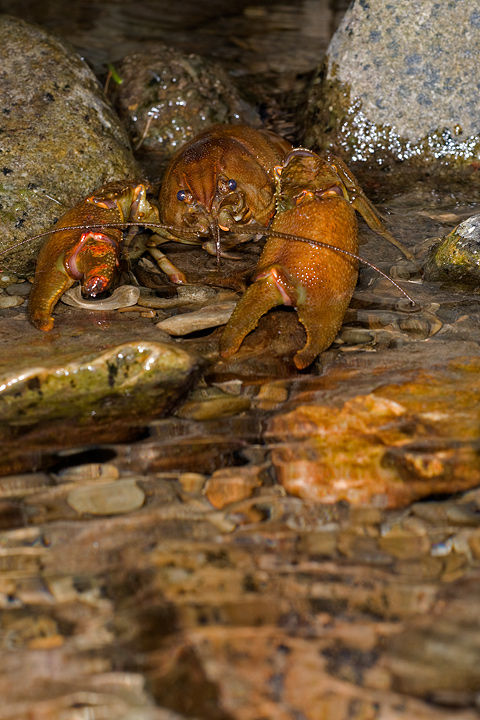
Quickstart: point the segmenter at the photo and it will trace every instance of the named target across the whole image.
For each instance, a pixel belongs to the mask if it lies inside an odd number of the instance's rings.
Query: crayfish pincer
[[[278,177],[277,212],[266,234],[270,235],[256,268],[253,282],[239,302],[224,331],[220,343],[221,356],[228,357],[237,352],[245,336],[255,328],[261,316],[276,305],[294,306],[307,334],[306,344],[293,358],[298,369],[305,368],[332,343],[341,325],[355,288],[358,274],[358,236],[355,209],[360,212],[370,227],[404,251],[403,247],[393,238],[380,220],[353,176],[341,160],[332,158],[328,162],[309,150],[298,148],[291,152],[276,170]]]
[[[118,228],[108,226],[112,223],[135,222],[140,224],[159,221],[158,210],[148,202],[146,188],[144,184],[115,182],[106,185],[65,213],[48,236],[38,255],[34,284],[30,294],[28,310],[30,320],[38,329],[47,331],[52,329],[54,322],[52,311],[60,296],[77,281],[81,282],[83,294],[92,298],[111,288],[119,262],[123,231]]]

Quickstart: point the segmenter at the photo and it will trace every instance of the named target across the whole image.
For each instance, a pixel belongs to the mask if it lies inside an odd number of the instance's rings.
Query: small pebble
[[[144,504],[145,495],[133,479],[126,479],[115,482],[77,487],[69,493],[67,502],[75,511],[81,514],[104,515],[118,515],[139,509]]]
[[[0,497],[23,497],[53,484],[50,478],[46,473],[40,472],[5,476],[0,479]]]
[[[258,393],[255,399],[255,405],[258,409],[270,411],[276,407],[281,403],[285,402],[288,398],[289,391],[286,383],[282,381],[275,381],[262,384]]]
[[[17,307],[23,304],[26,299],[17,295],[16,296],[2,295],[0,298],[0,309],[4,309],[8,308]]]
[[[9,285],[6,289],[6,293],[9,295],[16,295],[24,297],[30,294],[32,286],[29,282],[25,282],[23,283],[16,283]]]
[[[230,504],[248,498],[253,494],[254,490],[262,485],[259,475],[259,468],[254,466],[248,466],[240,468],[223,468],[214,472],[210,479],[206,483],[204,489],[204,494],[212,505],[217,509],[221,509]]]
[[[203,474],[192,472],[186,472],[179,475],[178,480],[182,487],[185,492],[195,494],[201,492],[204,486],[206,478]]]
[[[249,410],[251,405],[250,397],[225,394],[222,393],[211,397],[200,398],[193,396],[182,405],[175,413],[178,417],[200,421],[229,417],[240,413]]]
[[[66,468],[60,471],[55,477],[57,483],[84,482],[90,482],[98,480],[104,482],[108,480],[115,480],[119,478],[119,471],[117,467],[110,463],[86,463],[81,465]]]
[[[138,301],[138,305],[149,308],[165,309],[178,307],[189,304],[196,303],[204,303],[216,296],[216,292],[214,288],[203,286],[187,285],[177,287],[177,295],[172,298],[164,298],[153,296],[141,296]]]
[[[218,305],[208,306],[197,311],[186,313],[169,318],[156,324],[156,327],[174,336],[183,336],[201,330],[223,325],[227,323],[236,305],[236,301],[229,301]]]

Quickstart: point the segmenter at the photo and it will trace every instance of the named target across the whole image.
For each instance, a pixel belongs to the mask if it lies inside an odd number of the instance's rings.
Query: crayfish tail
[[[247,334],[256,327],[260,318],[272,308],[285,302],[277,286],[270,276],[252,283],[237,305],[220,339],[220,355],[226,359],[236,353]]]

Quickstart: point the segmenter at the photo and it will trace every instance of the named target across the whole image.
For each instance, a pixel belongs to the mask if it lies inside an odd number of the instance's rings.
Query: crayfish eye
[[[229,179],[227,182],[228,189],[233,192],[234,191],[237,189],[237,182],[233,179]]]
[[[177,192],[177,199],[182,202],[186,201],[187,197],[187,194],[185,190],[182,189]]]

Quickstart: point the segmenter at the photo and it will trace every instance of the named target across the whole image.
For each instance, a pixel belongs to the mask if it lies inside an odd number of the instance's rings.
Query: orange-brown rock
[[[452,363],[445,369],[434,374],[421,373],[414,381],[379,388],[376,392],[357,396],[337,408],[313,403],[276,417],[270,423],[270,439],[280,444],[271,452],[278,480],[290,493],[316,501],[331,503],[343,500],[353,504],[371,503],[383,507],[401,507],[417,499],[434,494],[446,494],[462,491],[480,484],[480,465],[478,461],[477,443],[479,438],[478,405],[480,398],[479,359],[472,358]]]

